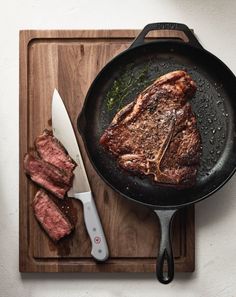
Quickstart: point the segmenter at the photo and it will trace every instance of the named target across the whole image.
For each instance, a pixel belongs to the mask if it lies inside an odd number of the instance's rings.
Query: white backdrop
[[[121,297],[144,296],[165,296],[212,297],[231,297],[236,296],[236,179],[235,175],[227,185],[211,198],[196,206],[196,271],[192,274],[176,274],[176,279],[169,286],[163,286],[156,281],[153,274],[39,274],[29,274],[21,276],[18,270],[18,100],[19,79],[18,74],[19,41],[18,34],[20,29],[83,29],[141,28],[148,23],[162,21],[182,22],[193,28],[204,46],[220,58],[236,73],[236,40],[235,36],[236,26],[236,1],[204,0],[147,0],[143,1],[131,0],[122,1],[108,0],[65,0],[30,0],[2,0],[0,10],[0,169],[0,297],[12,297],[16,296],[29,297],[70,297],[103,297],[112,296]]]

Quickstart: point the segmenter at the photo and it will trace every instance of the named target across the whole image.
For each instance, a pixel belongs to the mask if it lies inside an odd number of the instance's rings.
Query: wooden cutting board
[[[80,135],[76,135],[80,146],[95,199],[107,239],[110,251],[110,259],[105,263],[96,263],[91,257],[90,252],[91,248],[89,239],[84,225],[82,209],[80,202],[72,199],[67,199],[63,205],[65,211],[71,215],[76,226],[73,235],[57,244],[52,243],[39,226],[33,215],[31,204],[38,187],[27,179],[23,171],[23,158],[25,153],[31,151],[34,146],[34,139],[46,128],[51,128],[51,99],[54,88],[58,89],[64,101],[76,131],[76,121],[89,86],[101,68],[113,57],[127,48],[139,31],[135,30],[89,30],[43,31],[30,30],[20,32],[20,194],[20,272],[154,272],[159,242],[159,228],[157,219],[154,213],[146,208],[124,199],[105,184],[93,169],[86,155]],[[194,271],[194,207],[180,211],[174,220],[173,235],[173,245],[176,267],[176,271]],[[152,33],[148,38],[165,38],[172,37],[188,41],[183,32],[164,30]]]

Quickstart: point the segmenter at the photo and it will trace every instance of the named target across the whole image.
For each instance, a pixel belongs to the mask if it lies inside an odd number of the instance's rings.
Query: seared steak
[[[183,71],[175,71],[160,77],[151,85],[139,94],[135,100],[120,110],[116,115],[109,126],[100,138],[100,143],[115,156],[117,157],[118,163],[121,167],[135,174],[141,174],[149,176],[157,183],[173,185],[175,187],[190,187],[195,183],[197,171],[200,162],[201,144],[200,134],[197,128],[196,119],[187,100],[193,96],[196,90],[196,85],[189,75]]]
[[[36,183],[52,193],[59,198],[63,199],[67,191],[71,188],[73,180],[73,174],[68,175],[65,171],[57,167],[50,164],[39,158],[37,158],[30,154],[26,154],[24,160],[24,166],[26,174]]]
[[[39,190],[36,194],[32,204],[35,216],[43,228],[45,230],[52,240],[57,241],[62,238],[71,233],[73,229],[72,225],[66,217],[57,206],[50,198],[45,191]]]
[[[64,148],[57,139],[53,136],[52,132],[48,130],[44,130],[43,134],[37,137],[35,141],[35,146],[39,155],[43,160],[47,162],[68,172],[68,174],[72,172],[76,166],[76,164],[68,154]]]
[[[53,136],[52,132],[48,130],[44,130],[43,134],[37,137],[35,141],[35,146],[37,151],[34,152],[34,155],[38,154],[41,157],[35,157],[27,153],[24,159],[24,166],[26,174],[30,176],[33,181],[52,193],[59,198],[63,199],[67,191],[71,188],[74,176],[73,171],[76,166],[76,164],[68,154],[65,149],[57,139]]]

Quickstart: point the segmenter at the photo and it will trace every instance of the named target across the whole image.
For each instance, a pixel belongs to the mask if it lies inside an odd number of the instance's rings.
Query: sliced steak
[[[33,181],[47,190],[59,198],[63,199],[67,191],[71,188],[73,180],[73,175],[67,175],[65,171],[58,168],[46,162],[45,161],[30,154],[26,154],[24,160],[24,167],[26,174],[30,176]]]
[[[70,234],[73,229],[73,227],[71,223],[61,211],[58,207],[50,198],[47,193],[43,190],[39,190],[36,194],[32,204],[33,209],[35,216],[43,228],[45,230],[52,240],[57,241],[66,236]]]
[[[35,146],[40,157],[47,162],[66,171],[67,171],[68,174],[73,172],[73,171],[76,166],[76,164],[68,154],[64,147],[61,144],[53,135],[51,131],[47,130],[44,130],[43,134],[37,137],[35,141]]]
[[[175,187],[190,187],[195,183],[197,171],[200,162],[201,146],[201,141],[200,134],[197,128],[196,119],[187,100],[193,96],[196,90],[196,85],[189,75],[183,71],[175,71],[160,77],[151,85],[139,94],[136,99],[118,112],[109,126],[100,138],[100,143],[115,156],[117,157],[118,163],[121,167],[135,174],[141,174],[149,176],[157,183],[173,185]]]

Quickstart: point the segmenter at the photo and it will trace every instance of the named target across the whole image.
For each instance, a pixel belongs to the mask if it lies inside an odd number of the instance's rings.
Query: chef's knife
[[[68,114],[64,104],[57,90],[55,89],[53,94],[52,103],[52,121],[53,135],[60,141],[67,151],[70,156],[77,164],[77,165],[74,171],[74,177],[73,184],[72,188],[68,192],[68,197],[79,199],[83,203],[84,217],[85,223],[92,245],[92,249],[91,254],[96,260],[103,261],[107,259],[109,255],[108,248],[106,240],[101,223],[92,194],[91,190],[79,148],[71,122]]]

